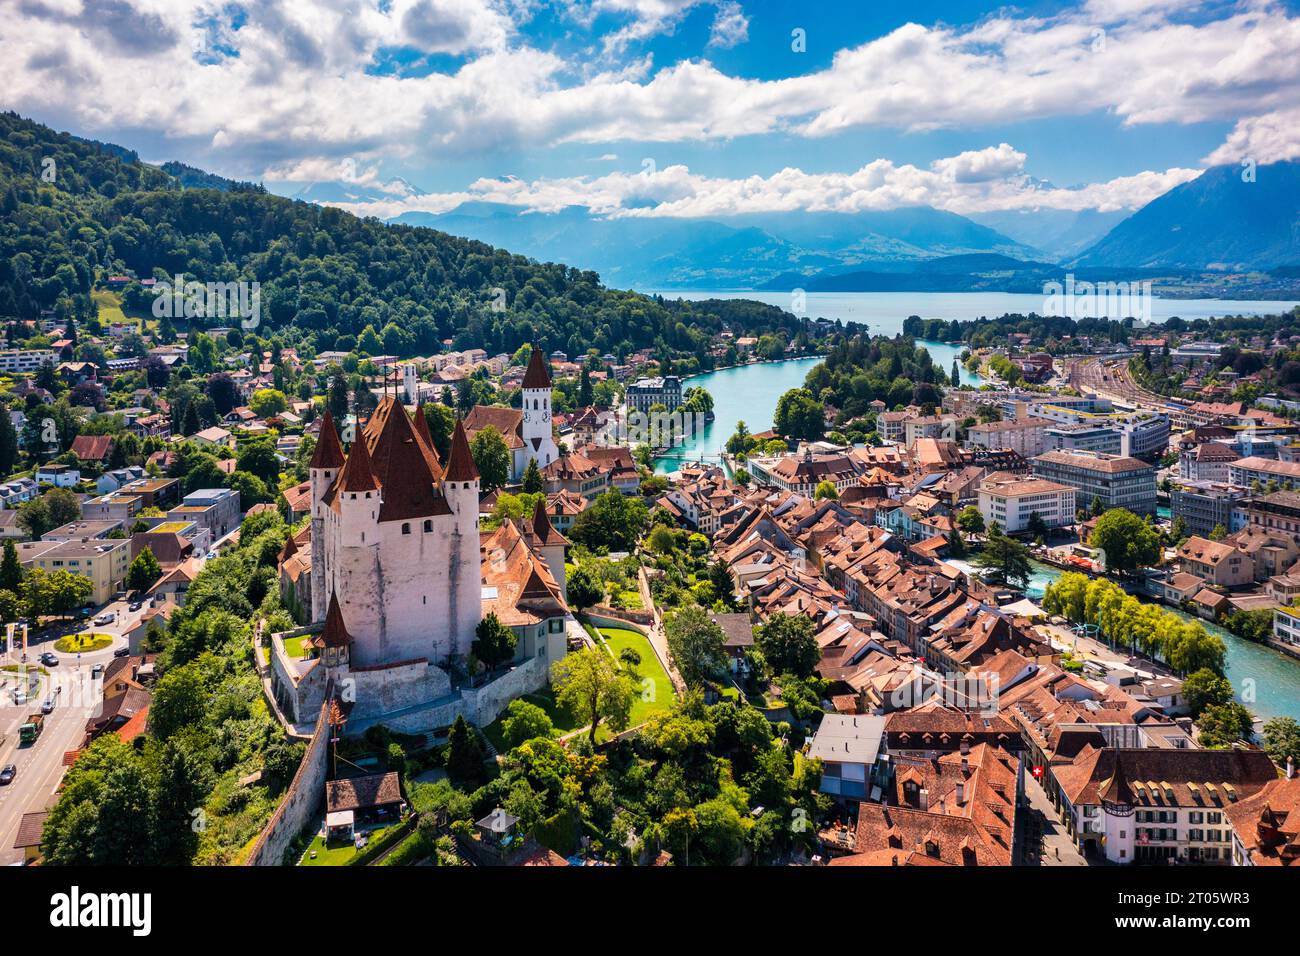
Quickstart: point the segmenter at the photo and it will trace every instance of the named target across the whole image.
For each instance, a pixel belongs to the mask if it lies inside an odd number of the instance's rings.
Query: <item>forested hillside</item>
[[[579,355],[591,348],[622,354],[640,348],[698,355],[707,366],[707,339],[726,325],[750,335],[778,332],[793,341],[804,323],[784,310],[751,302],[668,302],[604,288],[596,273],[533,260],[426,228],[383,224],[334,209],[274,196],[248,184],[235,184],[180,165],[167,165],[185,180],[134,159],[132,153],[63,134],[10,113],[0,114],[0,322],[37,317],[43,308],[83,321],[96,315],[90,293],[99,276],[126,272],[161,279],[180,273],[200,282],[259,281],[262,320],[272,330],[292,323],[313,335],[317,349],[352,348],[368,327],[378,334],[386,351],[403,355],[435,352],[446,338],[456,346],[511,352],[530,340]],[[125,302],[148,302],[141,288],[127,286]],[[208,183],[222,188],[185,188],[185,183]]]

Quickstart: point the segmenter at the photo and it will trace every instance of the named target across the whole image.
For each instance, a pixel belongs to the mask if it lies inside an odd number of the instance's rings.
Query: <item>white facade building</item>
[[[979,487],[979,508],[987,526],[995,521],[1008,533],[1017,533],[1027,529],[1032,514],[1037,513],[1049,529],[1074,523],[1076,508],[1074,487],[1043,479],[993,476],[984,480]]]

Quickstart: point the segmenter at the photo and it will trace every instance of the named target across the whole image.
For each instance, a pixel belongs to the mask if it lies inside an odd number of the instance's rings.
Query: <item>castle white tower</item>
[[[472,570],[472,574],[467,571],[452,580],[449,615],[458,633],[473,635],[482,616],[481,558],[478,522],[479,514],[480,477],[472,456],[463,423],[457,419],[453,433],[448,462],[442,481],[442,492],[455,518],[450,549],[452,566]]]
[[[320,467],[312,470],[313,494],[332,470],[335,476],[313,507],[313,602],[313,618],[323,619],[330,597],[336,598],[350,637],[349,656],[352,667],[385,668],[422,660],[441,666],[469,652],[481,614],[481,565],[477,527],[479,482],[463,427],[458,425],[447,469],[440,462],[421,409],[413,423],[401,403],[391,396],[384,398],[363,429],[359,430],[340,469],[331,467],[342,454],[338,447],[318,451]]]
[[[326,411],[313,456],[309,464],[309,475],[311,490],[311,542],[312,560],[310,622],[316,623],[324,620],[327,611],[324,566],[325,535],[323,528],[327,506],[324,502],[326,494],[345,462],[336,427],[330,413]]]
[[[522,406],[523,416],[521,428],[526,453],[529,458],[536,460],[539,468],[544,468],[559,458],[559,451],[553,436],[553,423],[551,406],[552,382],[540,349],[534,345],[527,371],[522,382]]]

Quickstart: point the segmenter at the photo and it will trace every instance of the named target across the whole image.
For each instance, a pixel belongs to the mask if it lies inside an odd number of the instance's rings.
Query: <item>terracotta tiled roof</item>
[[[1136,806],[1200,806],[1210,809],[1224,809],[1236,800],[1252,796],[1277,777],[1277,770],[1264,751],[1236,748],[1227,750],[1150,748],[1138,749],[1084,748],[1072,763],[1058,766],[1053,769],[1059,786],[1074,806],[1100,804],[1106,785],[1117,776],[1117,763],[1130,787]]]
[[[111,435],[78,435],[73,441],[69,450],[79,459],[85,461],[102,461],[108,457],[111,451],[114,440]]]
[[[563,594],[545,562],[531,546],[514,520],[507,520],[494,532],[484,537],[481,544],[482,558],[483,614],[494,613],[507,626],[531,625],[567,613]]]
[[[1278,866],[1295,866],[1300,864],[1300,776],[1287,779],[1279,779],[1269,783],[1257,793],[1226,809],[1226,814],[1238,838],[1255,865]]]
[[[540,546],[567,546],[569,542],[564,536],[551,525],[546,509],[544,496],[539,495],[537,500],[532,518],[523,522],[525,532],[531,534],[536,544]]]
[[[436,484],[438,480],[436,460],[431,457],[432,450],[424,445],[403,406],[391,395],[382,401],[363,432],[364,444],[368,445],[374,472],[383,490],[379,521],[392,521],[438,514],[450,514],[450,509]]]
[[[464,420],[464,427],[471,437],[490,425],[501,434],[510,449],[523,448],[522,429],[522,410],[518,409],[493,406],[474,406]]]
[[[416,433],[422,444],[435,474],[441,474],[441,461],[436,450],[429,427],[423,403],[417,405],[414,424]]]
[[[41,844],[43,836],[43,828],[50,811],[41,811],[24,813],[21,818],[13,847],[17,849],[25,849],[29,847],[36,847]]]

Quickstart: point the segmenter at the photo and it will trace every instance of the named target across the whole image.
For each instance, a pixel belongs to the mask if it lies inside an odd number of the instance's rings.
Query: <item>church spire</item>
[[[545,359],[542,354],[539,346],[534,345],[532,350],[529,364],[522,382],[522,389],[552,389],[552,381],[547,368]]]
[[[345,460],[335,424],[328,409],[324,416],[319,438],[309,465],[309,469],[336,469],[343,465]]]
[[[444,478],[450,481],[475,481],[479,479],[479,474],[470,451],[469,444],[462,421],[457,420],[453,434],[447,467]]]

